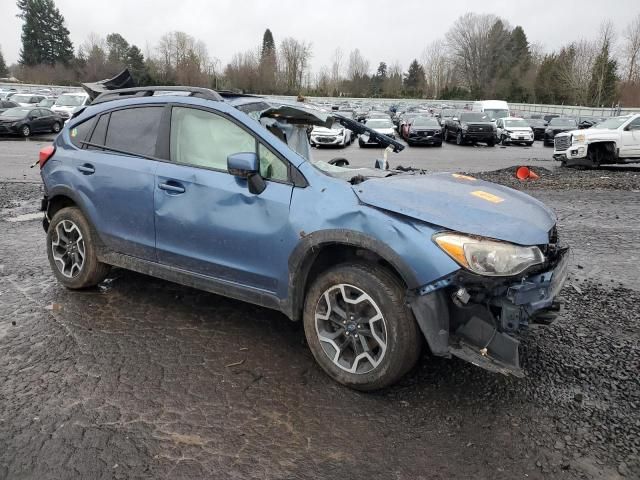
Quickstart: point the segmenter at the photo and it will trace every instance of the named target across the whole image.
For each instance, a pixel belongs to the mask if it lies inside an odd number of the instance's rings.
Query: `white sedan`
[[[327,145],[344,147],[350,144],[352,140],[352,134],[351,130],[344,128],[338,122],[330,128],[315,126],[311,132],[310,137],[310,142],[311,146],[316,146]]]
[[[534,141],[534,133],[528,122],[521,118],[508,117],[497,119],[496,126],[498,139],[503,145],[507,145],[515,143],[525,144],[531,146]]]

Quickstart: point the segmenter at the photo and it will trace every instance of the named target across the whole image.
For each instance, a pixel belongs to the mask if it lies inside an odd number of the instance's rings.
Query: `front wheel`
[[[79,289],[94,286],[103,280],[111,267],[97,260],[97,244],[94,233],[81,211],[76,207],[66,207],[57,212],[53,217],[47,230],[47,252],[50,265],[59,282],[69,289]]]
[[[462,145],[463,143],[463,137],[461,132],[458,132],[456,138],[456,144],[458,145]]]
[[[60,123],[56,122],[55,122],[54,123],[52,126],[52,132],[57,134],[58,133],[60,132],[61,128]]]
[[[509,143],[506,136],[503,135],[501,141],[502,145],[506,145],[505,146],[509,144]]]
[[[490,140],[486,142],[488,147],[493,147],[495,146],[495,142],[494,140]]]
[[[24,125],[21,130],[21,135],[24,137],[29,137],[31,133],[31,130],[29,126],[28,125]]]
[[[534,142],[525,142],[525,145],[530,147],[532,146]]]
[[[419,356],[422,343],[418,326],[404,300],[404,288],[398,280],[384,268],[371,264],[353,263],[339,265],[321,274],[308,291],[305,299],[304,318],[305,335],[311,352],[320,366],[331,378],[344,385],[358,390],[369,391],[379,389],[395,383],[414,366]]]

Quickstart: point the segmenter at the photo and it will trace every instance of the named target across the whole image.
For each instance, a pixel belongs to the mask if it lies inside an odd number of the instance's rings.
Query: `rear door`
[[[281,280],[285,282],[290,241],[293,235],[289,224],[289,209],[293,186],[289,179],[288,164],[258,140],[254,134],[231,118],[214,111],[174,105],[171,118],[170,151],[171,163],[162,163],[158,165],[155,194],[155,218],[158,258],[160,263],[223,280],[275,293]],[[234,153],[257,151],[261,160],[261,174],[267,181],[267,188],[259,196],[249,192],[246,179],[237,178],[227,172],[227,156]]]
[[[633,158],[640,157],[640,117],[637,117],[626,126],[624,128],[621,133],[621,142],[619,154],[621,158]]]
[[[86,199],[94,224],[104,244],[113,251],[148,260],[156,261],[153,196],[155,173],[158,163],[156,159],[156,145],[164,107],[155,105],[124,108],[105,113],[94,120],[86,140],[82,139],[81,127],[70,129],[70,139],[82,149],[75,152],[74,165],[76,172],[75,188],[80,196]]]

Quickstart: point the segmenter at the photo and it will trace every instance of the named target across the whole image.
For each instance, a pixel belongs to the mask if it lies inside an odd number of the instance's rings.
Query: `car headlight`
[[[575,134],[577,135],[572,135],[572,144],[579,143],[581,143],[585,141],[585,135],[583,134]]]
[[[475,273],[486,276],[511,276],[516,275],[537,264],[542,264],[545,260],[544,256],[537,246],[522,246],[500,241],[472,237],[465,235],[453,233],[442,233],[434,236],[433,238],[437,245],[441,248],[458,263],[465,268]]]

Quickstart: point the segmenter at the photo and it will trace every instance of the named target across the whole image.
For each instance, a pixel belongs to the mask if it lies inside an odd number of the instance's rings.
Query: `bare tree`
[[[447,46],[453,53],[455,65],[466,85],[473,93],[481,92],[491,79],[493,61],[492,56],[494,52],[491,47],[492,40],[492,30],[499,18],[494,15],[468,13],[458,18],[446,35]]]
[[[342,78],[343,58],[343,51],[339,47],[334,50],[332,57],[331,76],[332,89],[336,91],[339,87],[340,82]]]
[[[369,72],[370,64],[368,60],[363,57],[360,51],[357,48],[351,52],[349,56],[348,73],[348,78],[352,81],[356,81],[366,76]]]
[[[640,62],[640,14],[638,14],[625,29],[623,36],[623,42],[621,56],[625,71],[623,77],[627,82],[640,81],[640,70],[638,66]]]
[[[426,94],[428,98],[439,98],[445,88],[451,85],[454,79],[453,63],[451,58],[448,54],[444,40],[436,40],[429,44],[423,51],[421,58],[426,78]]]
[[[279,52],[280,69],[283,76],[283,82],[288,92],[292,93],[301,88],[312,53],[312,49],[311,44],[288,37],[281,42]]]
[[[598,47],[596,42],[583,40],[571,44],[560,51],[558,65],[558,78],[559,86],[564,93],[563,97],[581,105],[587,105],[589,102],[589,84],[591,80],[593,67],[596,58],[598,54]]]
[[[384,83],[383,88],[384,94],[389,97],[398,97],[401,95],[403,83],[403,70],[401,64],[396,60],[389,68],[387,77]]]

